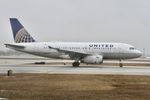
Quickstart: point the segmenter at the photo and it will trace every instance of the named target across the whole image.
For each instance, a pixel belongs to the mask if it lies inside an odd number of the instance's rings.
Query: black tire
[[[79,67],[80,63],[79,62],[75,62],[71,64],[73,65],[71,66],[75,67]]]
[[[123,67],[123,64],[121,63],[118,64],[120,65],[118,66]]]

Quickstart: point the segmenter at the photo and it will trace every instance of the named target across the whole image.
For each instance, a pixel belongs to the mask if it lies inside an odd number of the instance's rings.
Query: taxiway
[[[137,60],[127,61],[123,61],[124,65],[128,65],[121,68],[122,67],[117,66],[119,62],[117,61],[104,61],[104,64],[100,65],[91,65],[81,64],[81,66],[79,67],[72,67],[71,64],[74,61],[69,60],[65,60],[41,59],[40,58],[36,59],[32,58],[33,59],[23,58],[0,58],[0,73],[7,73],[8,70],[12,70],[14,74],[15,73],[40,73],[57,74],[101,74],[126,75],[150,75],[150,69],[149,64],[150,66],[150,61],[148,60]],[[46,64],[35,64],[35,62],[40,62],[38,61],[46,62]],[[135,66],[130,66],[130,65],[134,65]]]

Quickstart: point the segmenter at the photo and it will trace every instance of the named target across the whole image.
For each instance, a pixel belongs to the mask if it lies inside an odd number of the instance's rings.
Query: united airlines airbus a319
[[[140,57],[142,54],[139,50],[135,49],[135,47],[131,45],[122,43],[117,43],[93,42],[38,42],[29,34],[21,23],[15,18],[10,18],[10,21],[14,39],[15,43],[6,44],[5,43],[6,47],[19,51],[35,55],[44,57],[62,59],[71,59],[75,61],[71,64],[75,67],[77,67],[81,64],[79,63],[95,64],[99,64],[103,63],[103,59],[115,59],[119,60],[124,59],[130,59]]]

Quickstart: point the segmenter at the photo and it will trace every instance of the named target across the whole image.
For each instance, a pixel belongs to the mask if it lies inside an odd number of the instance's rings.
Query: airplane
[[[39,42],[34,39],[27,31],[17,18],[10,18],[10,22],[12,30],[13,36],[15,43],[13,43],[5,44],[7,48],[13,49],[19,51],[30,54],[44,57],[60,59],[70,59],[75,61],[72,64],[73,67],[79,67],[80,63],[93,64],[99,64],[103,63],[103,60],[106,59],[114,59],[118,60],[127,59],[131,59],[140,57],[142,54],[142,52],[138,50],[133,46],[129,44],[124,43],[120,43],[102,42]]]

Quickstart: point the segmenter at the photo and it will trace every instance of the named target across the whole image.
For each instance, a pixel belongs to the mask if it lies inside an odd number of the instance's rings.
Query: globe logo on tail
[[[15,41],[16,43],[29,42],[35,42],[35,41],[30,35],[23,27],[22,29],[20,29],[17,33],[15,37]]]

